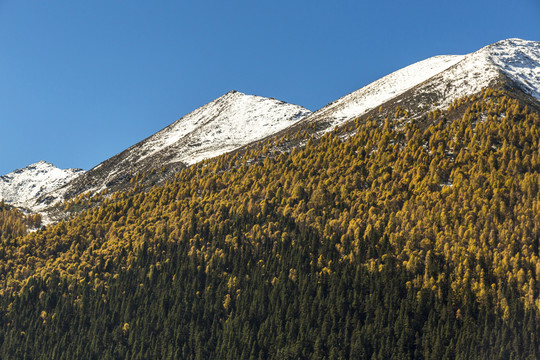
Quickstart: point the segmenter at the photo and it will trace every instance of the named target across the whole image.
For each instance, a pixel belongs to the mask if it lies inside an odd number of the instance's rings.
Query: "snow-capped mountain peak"
[[[118,189],[136,173],[159,169],[164,166],[179,168],[228,152],[275,134],[294,125],[296,129],[317,124],[320,134],[348,121],[366,114],[380,107],[392,108],[398,105],[408,108],[410,116],[420,116],[437,107],[445,108],[458,98],[479,93],[484,88],[491,86],[511,86],[540,100],[540,43],[518,39],[508,39],[487,46],[471,54],[435,56],[400,69],[337,100],[313,113],[302,107],[274,99],[245,94],[233,90],[186,115],[160,131],[107,160],[85,173],[78,170],[61,170],[48,163],[40,162],[6,175],[0,178],[0,197],[13,204],[38,210],[43,209],[57,202],[87,191],[99,191],[107,188]]]
[[[0,176],[0,199],[3,199],[6,203],[25,208],[30,207],[34,199],[58,188],[64,185],[76,177],[85,172],[80,169],[60,169],[49,163],[44,161],[40,161],[35,163],[14,171],[6,175]]]
[[[502,81],[510,81],[515,87],[540,100],[540,43],[518,39],[508,39],[487,46],[473,53],[465,55],[455,55],[435,56],[408,66],[392,73],[358,90],[347,95],[306,117],[303,122],[326,123],[329,130],[347,121],[365,114],[369,111],[412,91],[421,98],[425,102],[421,108],[431,110],[436,102],[438,107],[446,107],[456,98],[477,93],[487,87]]]
[[[32,208],[39,210],[82,192],[91,191],[95,192],[124,183],[137,173],[158,169],[169,164],[174,167],[188,165],[234,150],[253,142],[274,134],[298,122],[312,112],[302,107],[274,99],[245,94],[233,90],[186,115],[160,131],[98,165],[65,186],[49,193],[44,197],[39,198]]]
[[[277,132],[295,123],[302,118],[310,114],[310,111],[297,105],[289,104],[275,99],[246,94],[233,90],[185,116],[149,138],[140,144],[141,155],[140,160],[162,151],[167,147],[171,147],[171,162],[178,161],[190,165],[204,159],[212,157],[234,149]]]
[[[530,41],[515,38],[500,41],[487,46],[477,53],[484,53],[495,66],[519,86],[523,91],[540,100],[540,42]]]

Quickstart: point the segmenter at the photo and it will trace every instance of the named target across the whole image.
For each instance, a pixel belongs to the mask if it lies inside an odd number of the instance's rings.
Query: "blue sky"
[[[314,110],[395,70],[434,55],[468,53],[499,40],[514,37],[540,41],[540,5],[538,0],[491,1],[459,0],[450,2],[385,0],[381,1],[191,1],[49,1],[0,1],[0,175],[40,160],[46,160],[62,168],[77,167],[88,169],[150,135],[200,106],[233,89],[246,93],[277,98]]]

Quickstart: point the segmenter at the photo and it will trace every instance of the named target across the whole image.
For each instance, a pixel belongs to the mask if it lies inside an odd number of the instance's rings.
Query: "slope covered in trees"
[[[2,201],[0,203],[0,242],[3,244],[8,244],[16,238],[24,236],[29,228],[34,229],[41,225],[41,217],[39,214],[25,215],[14,207],[7,205]]]
[[[370,119],[360,119],[288,153],[273,151],[290,138],[278,139],[184,169],[167,184],[144,191],[137,187],[126,193],[113,193],[98,206],[81,213],[70,220],[2,243],[0,318],[1,358],[163,358],[282,359],[313,358],[426,359],[479,358],[539,358],[540,296],[539,228],[540,224],[540,118],[537,110],[523,106],[512,94],[488,89],[480,95],[456,100],[447,111],[435,111],[421,119],[408,119],[406,109],[396,108],[388,118],[384,111]],[[66,206],[77,206],[92,199],[79,199]]]

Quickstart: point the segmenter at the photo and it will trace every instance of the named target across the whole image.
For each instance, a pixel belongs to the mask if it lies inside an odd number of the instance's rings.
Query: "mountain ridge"
[[[97,192],[107,189],[116,190],[138,173],[157,170],[165,166],[173,172],[202,160],[245,147],[255,142],[294,130],[300,130],[312,127],[317,128],[317,137],[347,122],[386,106],[390,109],[404,104],[410,111],[409,117],[419,117],[435,109],[446,108],[457,98],[472,95],[487,87],[511,87],[519,90],[536,102],[540,99],[540,43],[514,38],[500,41],[486,46],[473,53],[462,55],[437,55],[402,68],[332,102],[315,112],[271,98],[249,95],[232,90],[211,102],[196,109],[161,130],[92,168],[53,189],[49,188],[47,193],[40,192],[35,203],[25,200],[25,206],[40,211],[57,203],[87,191]]]
[[[510,83],[540,101],[540,42],[530,41],[514,38],[500,41],[486,46],[475,52],[464,55],[439,55],[420,61],[398,70],[344,96],[307,116],[297,126],[301,126],[305,123],[314,123],[323,124],[323,133],[389,102],[407,92],[415,92],[420,95],[432,93],[432,103],[423,103],[418,112],[414,115],[419,116],[437,108],[447,107],[457,98],[474,94],[492,85],[499,83]]]
[[[70,183],[47,194],[38,199],[35,208],[40,210],[66,199],[87,191],[98,192],[118,184],[126,183],[134,174],[158,169],[165,166],[178,169],[205,159],[228,152],[273,134],[300,120],[311,112],[303,107],[278,100],[254,95],[247,95],[236,90],[232,90],[213,101],[189,113],[161,130],[112,157],[104,161]]]
[[[489,88],[475,95],[455,100],[451,107],[409,120],[400,106],[389,117],[385,112],[353,121],[292,151],[277,153],[265,143],[256,143],[243,153],[229,153],[181,170],[166,182],[147,190],[144,177],[134,181],[134,190],[94,198],[78,197],[63,206],[76,212],[72,218],[16,239],[9,231],[3,249],[4,266],[0,267],[0,302],[5,326],[0,327],[2,358],[58,358],[58,348],[70,354],[90,354],[96,358],[314,358],[407,358],[523,358],[537,358],[540,353],[534,334],[540,331],[538,232],[538,190],[540,113],[538,107],[526,107],[513,92]],[[17,224],[20,218],[12,211],[8,223]]]
[[[14,206],[25,208],[31,208],[34,199],[52,191],[66,184],[73,179],[82,174],[85,170],[72,168],[68,169],[61,169],[48,162],[42,160],[27,166],[23,168],[17,169],[10,173],[0,177],[0,199]]]

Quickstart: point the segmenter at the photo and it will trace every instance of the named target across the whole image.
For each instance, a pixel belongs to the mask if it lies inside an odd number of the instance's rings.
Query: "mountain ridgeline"
[[[0,195],[9,203],[43,213],[47,219],[63,218],[62,213],[55,206],[78,195],[89,192],[128,190],[131,179],[139,174],[165,170],[169,173],[174,173],[185,166],[238,149],[265,138],[289,132],[307,131],[318,137],[340,125],[371,112],[382,106],[392,109],[398,106],[408,109],[411,117],[418,117],[436,109],[445,109],[457,98],[476,94],[487,87],[517,89],[537,100],[540,99],[540,43],[518,39],[508,39],[485,47],[476,52],[466,55],[436,56],[403,68],[333,102],[313,113],[304,108],[271,98],[243,94],[236,91],[232,91],[186,115],[166,128],[96,166],[85,173],[80,171],[74,176],[66,169],[63,181],[49,182],[45,178],[31,184],[45,191],[36,192],[18,188],[17,181],[0,181]],[[153,176],[151,183],[162,181],[168,176]]]
[[[70,217],[27,234],[24,228],[36,228],[40,218],[0,204],[0,358],[5,359],[35,358],[46,359],[430,359],[540,359],[540,159],[539,44],[512,38],[465,56],[433,58],[396,72],[311,114],[297,107],[278,117],[291,123],[258,136],[263,140],[227,147],[218,157],[130,174],[123,191],[80,192],[57,208]],[[139,143],[112,162],[119,164],[133,153],[157,156],[147,144],[173,144],[160,134]],[[173,125],[161,134],[173,133]],[[283,104],[270,99],[279,109]]]
[[[22,208],[33,208],[35,205],[35,199],[39,198],[65,185],[83,173],[83,169],[60,169],[51,164],[44,161],[40,161],[24,168],[16,170],[9,174],[0,176],[0,199],[12,205]]]
[[[277,100],[244,94],[237,91],[231,91],[210,103],[203,106],[175,122],[157,133],[103,162],[59,189],[36,199],[37,207],[42,209],[61,200],[69,199],[86,192],[98,192],[107,189],[122,189],[136,174],[165,168],[174,171],[202,160],[228,152],[275,133],[288,127],[312,112],[304,108]]]

